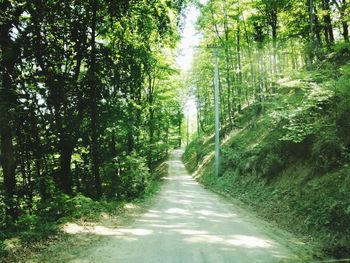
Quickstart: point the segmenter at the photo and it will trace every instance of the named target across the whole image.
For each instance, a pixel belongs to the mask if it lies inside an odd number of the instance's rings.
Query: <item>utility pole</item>
[[[186,146],[188,146],[189,142],[189,110],[187,107],[187,133],[186,131],[187,137],[186,135],[187,142]]]
[[[218,61],[219,53],[217,45],[209,45],[206,47],[210,48],[214,48],[215,63],[214,82],[214,99],[215,119],[215,174],[216,176],[220,176],[220,132],[219,128],[220,124],[219,119],[219,80]]]

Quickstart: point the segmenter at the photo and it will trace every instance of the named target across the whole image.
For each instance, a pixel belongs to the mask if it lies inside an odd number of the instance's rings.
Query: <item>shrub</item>
[[[0,258],[3,258],[7,256],[8,254],[8,250],[7,252],[6,247],[3,241],[0,239]]]
[[[271,179],[278,175],[281,170],[282,170],[284,166],[284,162],[282,158],[277,153],[273,153],[273,152],[268,154],[264,157],[264,161],[261,164],[261,168],[260,168],[262,176],[267,177],[265,178]]]
[[[342,162],[344,154],[344,148],[342,144],[337,137],[333,136],[326,136],[321,138],[314,143],[312,150],[312,158],[314,166],[314,173],[324,173],[332,170],[338,167]]]
[[[61,193],[55,193],[43,206],[40,210],[39,216],[46,219],[51,220],[57,220],[64,215],[74,210],[74,206],[70,200],[71,199],[68,195]]]
[[[137,197],[143,194],[148,186],[151,179],[146,163],[146,160],[134,153],[131,155],[126,157],[121,161],[120,166],[121,164],[120,185],[118,189],[118,194],[121,194],[122,197],[129,199]]]
[[[233,143],[229,146],[231,147],[226,147],[222,149],[222,167],[223,171],[224,171],[229,168],[238,168],[240,165],[242,160],[243,148],[237,143]]]

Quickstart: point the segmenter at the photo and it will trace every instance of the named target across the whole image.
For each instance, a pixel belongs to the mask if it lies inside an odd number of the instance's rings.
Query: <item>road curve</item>
[[[109,233],[108,241],[101,245],[86,251],[84,258],[77,259],[73,262],[115,262],[146,263],[150,262],[173,263],[186,263],[207,262],[220,263],[224,262],[245,263],[253,263],[294,262],[298,260],[285,246],[270,238],[266,234],[266,229],[261,231],[261,226],[253,220],[248,220],[246,215],[242,216],[238,213],[242,210],[226,202],[220,197],[201,186],[188,175],[181,160],[182,150],[176,150],[171,155],[169,162],[169,175],[154,205],[128,228],[119,228]]]

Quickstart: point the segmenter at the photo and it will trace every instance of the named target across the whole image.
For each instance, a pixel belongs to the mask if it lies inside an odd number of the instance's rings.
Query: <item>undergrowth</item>
[[[144,200],[153,195],[159,188],[161,180],[167,174],[168,168],[166,162],[160,162],[155,169],[143,190],[131,197],[124,195],[121,198],[117,196],[114,198],[107,197],[97,201],[83,195],[78,194],[72,197],[61,193],[54,195],[44,204],[40,207],[35,212],[22,215],[13,225],[7,226],[6,231],[0,231],[0,262],[9,262],[16,261],[16,258],[22,256],[14,254],[25,254],[27,250],[33,250],[37,247],[41,247],[40,242],[45,245],[45,241],[59,239],[59,236],[63,234],[61,226],[68,222],[82,221],[83,222],[98,222],[102,215],[107,214],[111,216],[123,213],[123,208],[126,203],[130,202],[135,204],[144,202]]]
[[[349,165],[350,157],[350,114],[350,85],[350,63],[340,67],[341,74],[334,78],[327,80],[313,77],[313,72],[300,73],[296,86],[295,80],[280,83],[278,94],[267,101],[264,112],[258,117],[255,125],[249,125],[250,119],[244,114],[236,119],[242,128],[237,130],[234,134],[222,147],[222,177],[214,177],[214,164],[212,159],[200,172],[199,181],[217,192],[232,196],[246,203],[266,219],[274,221],[282,227],[291,231],[320,246],[325,255],[337,258],[344,258],[350,256],[350,169]],[[189,171],[194,172],[213,148],[213,144],[199,137],[188,146],[183,157]]]

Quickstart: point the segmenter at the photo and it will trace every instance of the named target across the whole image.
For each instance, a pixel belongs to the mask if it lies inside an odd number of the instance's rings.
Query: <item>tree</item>
[[[171,67],[172,61],[164,58],[174,48],[178,38],[177,30],[180,25],[181,11],[187,1],[137,1],[133,3],[126,1],[75,0],[71,1],[8,1],[1,1],[0,46],[0,85],[0,125],[1,163],[0,176],[4,178],[4,185],[0,185],[0,194],[4,196],[5,203],[0,206],[6,208],[7,217],[6,222],[14,222],[16,215],[37,214],[56,198],[72,196],[80,192],[87,196],[97,199],[103,196],[114,195],[117,190],[122,198],[134,197],[142,192],[148,181],[149,172],[145,170],[145,158],[150,168],[166,156],[169,148],[175,146],[169,142],[170,135],[176,133],[176,147],[178,142],[181,105],[178,96],[166,88],[175,72]]]
[[[15,87],[16,85],[15,80],[17,79],[18,73],[16,66],[19,62],[19,46],[20,38],[13,39],[12,35],[15,27],[18,26],[20,16],[23,12],[23,7],[17,2],[12,3],[5,0],[0,5],[2,12],[2,22],[0,26],[0,49],[1,53],[0,70],[1,77],[0,96],[0,109],[1,115],[0,119],[1,163],[3,169],[4,179],[4,188],[5,196],[6,214],[12,218],[16,218],[14,199],[16,184],[16,162],[14,154],[13,136],[13,125],[14,113],[17,103],[17,99]]]
[[[332,0],[331,2],[337,9],[340,15],[340,20],[342,25],[342,29],[343,29],[342,33],[344,40],[348,42],[349,40],[349,34],[347,17],[349,14],[349,5],[347,1],[345,0]]]

